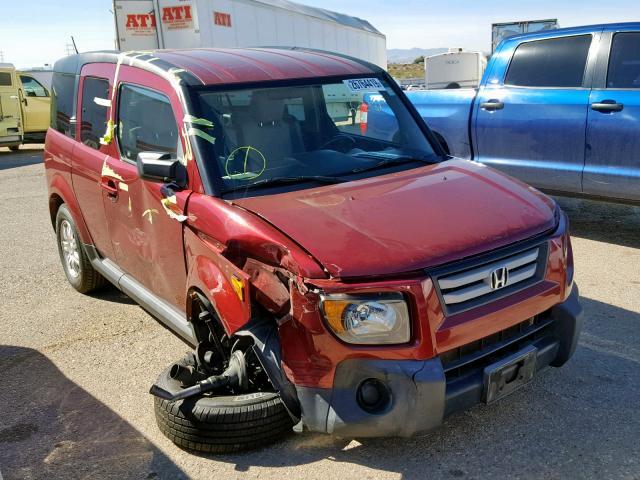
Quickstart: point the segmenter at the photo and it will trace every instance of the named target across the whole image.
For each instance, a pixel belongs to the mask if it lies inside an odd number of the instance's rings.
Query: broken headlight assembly
[[[389,293],[359,294],[355,295],[344,294],[326,295],[321,297],[321,311],[328,326],[336,336],[347,343],[356,344],[396,344],[407,343],[410,339],[410,321],[407,304],[402,294],[391,292]]]

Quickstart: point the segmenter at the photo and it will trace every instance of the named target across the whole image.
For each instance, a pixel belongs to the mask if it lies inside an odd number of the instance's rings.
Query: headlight
[[[396,344],[405,343],[410,340],[410,323],[407,304],[401,293],[381,293],[377,294],[345,295],[330,295],[321,297],[321,310],[330,329],[343,341],[355,344]]]

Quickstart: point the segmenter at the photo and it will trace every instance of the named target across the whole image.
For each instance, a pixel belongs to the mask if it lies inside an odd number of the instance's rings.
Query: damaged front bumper
[[[510,358],[520,359],[522,352],[534,352],[533,363],[529,362],[532,374],[550,365],[558,367],[565,363],[574,353],[582,325],[582,314],[577,287],[575,286],[567,300],[523,325],[515,334],[488,345],[482,344],[475,350],[469,349],[461,356],[444,355],[424,361],[406,360],[350,359],[339,363],[332,389],[296,387],[304,424],[309,430],[347,437],[409,436],[428,431],[440,425],[447,416],[482,402],[487,388],[487,373]],[[516,376],[518,369],[511,368]]]

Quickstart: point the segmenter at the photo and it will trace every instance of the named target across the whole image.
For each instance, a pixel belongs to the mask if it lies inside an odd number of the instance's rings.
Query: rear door
[[[588,58],[600,34],[582,34],[526,41],[521,43],[507,41],[502,47],[493,70],[507,71],[502,78],[488,76],[488,82],[479,90],[474,108],[476,160],[493,166],[537,187],[559,191],[580,192],[584,161],[585,131],[590,88],[590,72]]]
[[[74,136],[78,141],[74,142],[72,180],[77,200],[94,244],[101,256],[114,259],[102,198],[106,185],[102,184],[102,171],[109,152],[109,146],[100,144],[100,138],[106,133],[107,111],[106,106],[96,103],[96,99],[109,99],[109,85],[113,78],[115,71],[115,64],[96,64],[85,65],[82,70],[78,88],[78,98],[75,117],[77,121],[72,125],[76,130]]]
[[[138,175],[136,161],[138,153],[147,151],[169,153],[174,158],[183,159],[184,145],[180,134],[178,119],[183,119],[184,115],[178,96],[169,82],[149,72],[122,64],[119,70],[116,103],[112,108],[112,118],[117,126],[115,135],[110,145],[111,151],[106,160],[102,175],[102,183],[110,185],[103,193],[103,201],[109,226],[109,231],[118,266],[153,293],[182,310],[186,303],[186,273],[182,223],[166,210],[179,214],[184,211],[190,192],[188,188],[175,192],[175,203],[163,205],[163,199],[171,197],[162,183],[141,180]]]
[[[30,75],[20,73],[19,76],[22,86],[22,93],[24,127],[25,133],[38,132],[46,132],[50,119],[50,98],[48,90],[38,81]]]
[[[599,55],[594,88],[590,97],[590,108],[588,113],[587,148],[583,181],[584,193],[626,200],[640,200],[640,29],[622,29],[603,33],[603,43]]]

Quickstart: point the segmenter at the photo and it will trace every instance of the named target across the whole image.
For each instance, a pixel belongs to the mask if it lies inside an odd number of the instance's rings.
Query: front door
[[[602,84],[591,92],[587,134],[587,148],[583,181],[584,193],[626,200],[640,201],[640,31],[617,31],[606,33],[604,39],[606,45],[611,44],[611,48],[603,51],[598,63]]]
[[[48,90],[32,76],[20,73],[19,77],[22,84],[22,94],[24,130],[25,133],[42,132],[46,132],[50,122],[50,98]]]
[[[592,34],[529,41],[518,45],[515,49],[505,77],[494,85],[487,85],[480,89],[474,108],[476,160],[490,165],[537,187],[552,190],[580,192],[585,148],[585,130],[589,97],[588,81],[585,74],[588,56],[592,41]]]
[[[156,295],[182,310],[186,302],[186,270],[184,258],[183,225],[175,216],[170,216],[167,207],[175,213],[184,210],[190,189],[175,192],[175,204],[171,206],[162,203],[167,196],[166,188],[162,183],[141,180],[138,175],[136,161],[138,153],[147,151],[170,153],[173,158],[181,158],[184,147],[179,132],[177,119],[183,118],[181,106],[176,94],[168,82],[148,72],[123,65],[120,68],[115,102],[112,106],[112,118],[117,126],[111,143],[112,153],[106,160],[102,181],[111,185],[111,190],[105,190],[103,200],[116,261],[120,268]]]

